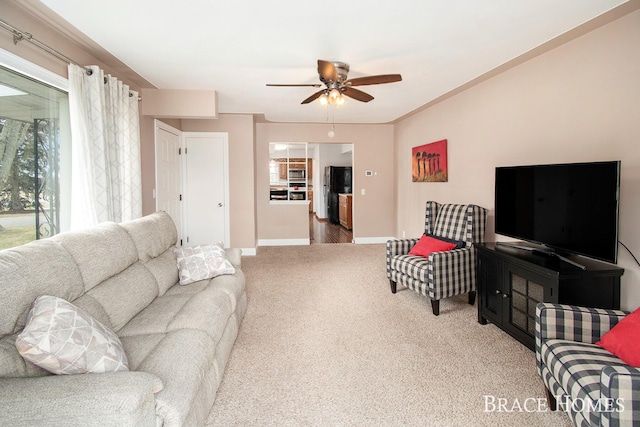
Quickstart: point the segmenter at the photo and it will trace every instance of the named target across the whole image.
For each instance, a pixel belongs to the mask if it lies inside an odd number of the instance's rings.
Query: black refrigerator
[[[352,194],[352,166],[325,166],[324,184],[325,205],[327,210],[327,217],[331,224],[339,224],[339,201],[338,194],[341,193]]]

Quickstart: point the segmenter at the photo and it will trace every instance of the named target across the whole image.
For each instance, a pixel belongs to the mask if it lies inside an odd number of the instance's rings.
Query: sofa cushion
[[[126,326],[119,331],[119,335],[123,337],[137,335],[144,335],[162,333],[183,329],[199,330],[208,334],[215,343],[219,341],[223,333],[229,318],[233,312],[232,308],[234,307],[227,293],[215,286],[208,286],[198,293],[193,295],[167,295],[159,297],[150,305],[133,318]]]
[[[122,336],[119,337],[128,359],[130,371],[140,371],[139,366],[150,355],[167,334],[161,333],[157,334]]]
[[[187,419],[193,407],[199,406],[203,400],[210,407],[212,401],[215,394],[215,389],[218,379],[218,373],[213,369],[215,356],[215,345],[212,339],[204,332],[192,329],[182,329],[167,333],[137,368],[138,370],[154,374],[162,380],[163,388],[156,396],[156,410],[166,427],[188,425]],[[208,391],[202,389],[203,385],[207,385]]]
[[[140,263],[136,263],[120,273],[106,280],[86,293],[95,300],[105,309],[114,331],[119,330],[138,313],[150,304],[158,296],[158,289],[156,281],[152,274]]]
[[[425,283],[428,281],[428,277],[430,264],[428,258],[409,255],[396,255],[391,258],[390,263],[390,268],[395,271],[401,272],[403,274]]]
[[[124,371],[128,370],[127,356],[117,335],[85,312],[61,298],[45,295],[37,298],[29,314],[27,324],[16,340],[16,347],[22,356],[38,366],[56,374],[100,373]]]
[[[21,356],[16,347],[16,341],[18,334],[14,334],[0,338],[0,378],[7,378],[11,377],[15,378],[24,377],[37,377],[41,376],[52,375],[51,373],[26,360]]]
[[[90,295],[85,294],[80,297],[72,301],[71,302],[77,307],[83,310],[97,320],[110,329],[115,330],[107,313],[102,305]]]
[[[121,272],[131,265],[138,261],[138,254],[134,242],[125,229],[114,223],[106,222],[89,229],[80,231],[59,234],[51,238],[65,248],[72,256],[80,269],[86,292],[105,280]]]
[[[169,215],[165,212],[160,211],[149,215],[119,224],[124,228],[134,241],[137,249],[139,259],[144,262],[156,257],[175,245],[177,241],[177,231],[173,221]]]
[[[601,376],[602,369],[607,366],[625,366],[624,362],[606,350],[593,344],[555,339],[549,339],[542,344],[541,353],[542,361],[547,367],[551,376],[557,380],[564,391],[575,401],[586,402],[588,399],[595,404],[601,396],[600,392]],[[586,406],[581,415],[591,421],[591,425],[599,425],[601,415],[595,411],[588,411]]]
[[[181,248],[176,248],[174,251],[178,265],[180,285],[185,285],[202,280],[215,277],[219,275],[235,273],[235,269],[226,256],[224,249],[221,244],[209,244],[191,247]]]
[[[23,329],[26,322],[26,317],[35,299],[39,296],[45,294],[57,296],[67,300],[73,300],[83,293],[82,276],[73,258],[54,241],[47,239],[32,242],[25,245],[0,251],[0,300],[2,304],[0,311],[0,337],[17,333]]]
[[[156,280],[158,288],[159,295],[163,295],[169,289],[178,282],[178,270],[176,261],[173,250],[173,246],[157,257],[144,262],[144,266],[149,270]]]
[[[614,327],[601,337],[601,338],[596,344],[614,354],[630,366],[636,367],[640,367],[640,307],[630,314],[629,314],[617,323]]]
[[[186,295],[194,295],[198,294],[208,287],[212,286],[228,295],[230,301],[232,306],[231,310],[235,312],[238,303],[245,293],[245,276],[242,270],[237,269],[235,274],[219,276],[215,278],[196,282],[187,286],[173,286],[166,294],[167,296]]]

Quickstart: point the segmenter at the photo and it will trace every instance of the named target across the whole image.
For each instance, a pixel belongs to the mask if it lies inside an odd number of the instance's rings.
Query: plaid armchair
[[[445,252],[433,252],[426,258],[407,254],[420,238],[393,240],[387,241],[386,250],[387,275],[389,279],[392,293],[396,293],[396,288],[398,283],[430,298],[434,315],[439,315],[439,300],[460,294],[469,293],[469,304],[474,304],[476,292],[476,250],[473,244],[482,242],[484,238],[487,210],[476,205],[440,204],[429,200],[426,204],[425,223],[425,233],[432,235],[465,242],[465,247]]]
[[[594,426],[640,426],[640,368],[631,367],[606,350],[594,344],[629,312],[618,310],[609,310],[548,303],[539,303],[536,308],[535,329],[535,346],[537,370],[546,387],[547,397],[551,410],[560,410],[568,412],[575,426],[579,427]]]

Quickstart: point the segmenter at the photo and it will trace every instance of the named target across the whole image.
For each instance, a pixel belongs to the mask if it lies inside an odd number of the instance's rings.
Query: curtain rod
[[[74,64],[85,69],[88,75],[93,74],[92,70],[81,65],[71,59],[58,51],[54,49],[34,38],[32,34],[20,30],[6,22],[0,19],[0,27],[5,30],[13,34],[14,45],[21,41],[26,41],[55,57],[70,64]]]
[[[81,65],[71,59],[65,55],[54,49],[34,38],[32,34],[20,30],[6,22],[0,19],[0,28],[1,28],[13,34],[14,45],[21,41],[27,41],[49,54],[69,64],[74,64],[84,69],[89,76],[94,73],[91,69]],[[138,95],[138,102],[143,99]],[[129,96],[132,97],[133,95],[130,91]],[[105,78],[105,84],[106,82],[106,76]]]

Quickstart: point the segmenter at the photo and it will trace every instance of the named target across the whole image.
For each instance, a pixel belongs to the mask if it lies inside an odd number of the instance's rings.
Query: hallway
[[[327,220],[319,220],[314,213],[309,215],[309,232],[311,244],[322,243],[352,243],[353,237],[353,233],[340,225],[333,225]]]

